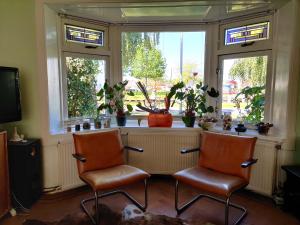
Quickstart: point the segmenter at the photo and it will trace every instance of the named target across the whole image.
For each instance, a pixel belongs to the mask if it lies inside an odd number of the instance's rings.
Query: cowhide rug
[[[123,214],[112,211],[108,206],[101,204],[99,205],[100,215],[100,225],[214,225],[210,223],[205,224],[194,222],[188,222],[183,220],[179,218],[174,218],[162,215],[156,215],[148,213],[143,212],[134,205],[127,205],[124,209],[122,213]],[[51,222],[47,222],[36,220],[26,220],[22,225],[90,225],[92,224],[89,218],[82,212],[65,216],[64,218],[59,221]]]

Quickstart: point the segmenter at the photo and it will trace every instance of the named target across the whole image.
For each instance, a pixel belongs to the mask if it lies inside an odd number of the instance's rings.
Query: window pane
[[[204,75],[205,32],[126,32],[122,34],[122,60],[123,80],[129,80],[127,88],[135,92],[135,97],[127,97],[126,101],[131,103],[135,109],[134,114],[145,114],[135,107],[140,100],[143,105],[144,97],[137,87],[135,82],[140,81],[147,85],[146,86],[153,104],[158,108],[162,109],[165,108],[164,103],[164,98],[166,94],[170,89],[172,85],[180,81],[184,81],[187,85],[192,85],[199,81],[203,81]],[[169,111],[174,114],[179,114],[180,110],[180,103],[176,103]]]
[[[87,58],[77,57],[66,57],[67,79],[67,94],[68,114],[68,118],[79,117],[96,117],[97,101],[96,94],[103,85],[105,81],[105,73],[106,61],[104,60]]]
[[[223,77],[222,100],[222,114],[229,114],[233,117],[231,118],[240,120],[248,116],[251,109],[251,107],[246,109],[246,105],[250,102],[253,95],[249,94],[248,99],[244,94],[240,94],[236,99],[236,96],[242,91],[249,90],[250,87],[253,92],[257,93],[256,97],[257,96],[258,103],[264,103],[265,87],[266,83],[267,65],[268,56],[255,56],[257,57],[237,58],[227,59],[223,60]],[[257,92],[261,89],[261,97]],[[264,111],[264,107],[262,110]],[[260,115],[256,115],[257,117]]]
[[[232,28],[228,29],[225,30],[225,45],[229,45],[256,41],[269,39],[269,22],[264,22],[262,23],[254,24],[245,26]]]
[[[99,46],[103,46],[103,31],[90,29],[86,28],[69,25],[65,25],[65,35],[66,41],[72,42],[83,43],[87,43],[93,45]]]

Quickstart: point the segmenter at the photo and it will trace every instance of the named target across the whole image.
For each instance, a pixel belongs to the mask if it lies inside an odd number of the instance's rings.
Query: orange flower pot
[[[173,119],[171,114],[170,113],[162,114],[156,113],[158,114],[153,113],[149,113],[148,118],[148,126],[151,127],[172,127],[172,123]]]

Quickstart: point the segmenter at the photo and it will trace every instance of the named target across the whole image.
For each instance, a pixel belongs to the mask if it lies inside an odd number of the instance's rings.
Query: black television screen
[[[21,120],[21,106],[20,101],[19,80],[19,72],[17,68],[5,67],[1,67],[0,65],[0,123],[8,122],[17,121]]]

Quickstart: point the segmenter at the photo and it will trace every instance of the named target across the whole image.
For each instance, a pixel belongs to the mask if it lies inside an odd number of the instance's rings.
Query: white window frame
[[[62,19],[61,20],[61,35],[62,33],[61,42],[61,47],[62,51],[71,52],[76,52],[90,54],[95,54],[110,55],[109,42],[109,27],[107,26],[99,25],[80,21],[64,18]],[[66,25],[71,25],[86,28],[103,31],[103,46],[97,46],[87,43],[82,43],[72,42],[66,41],[65,26]],[[94,46],[94,48],[87,48],[87,46]]]
[[[101,22],[97,23],[98,22],[93,23],[80,20],[73,19],[62,17],[60,21],[60,39],[59,43],[60,47],[60,70],[61,77],[60,75],[61,103],[61,117],[63,121],[68,121],[73,119],[68,118],[68,113],[67,90],[67,73],[66,62],[65,60],[67,56],[89,58],[106,60],[106,67],[105,76],[106,74],[105,80],[111,81],[110,73],[111,69],[111,53],[110,44],[109,37],[110,39],[109,30],[109,25]],[[95,48],[86,48],[86,46],[92,46],[88,43],[82,43],[70,42],[66,41],[65,29],[65,25],[70,25],[97,30],[103,31],[103,46],[98,46]]]
[[[273,41],[273,24],[274,26],[273,16],[265,16],[263,17],[259,17],[252,19],[235,22],[233,22],[225,24],[220,24],[219,27],[219,39],[217,55],[221,55],[235,53],[247,52],[254,51],[258,51],[272,49]],[[260,23],[262,22],[270,22],[269,25],[269,39],[256,41],[251,45],[248,45],[243,47],[239,44],[225,45],[225,33],[226,29],[227,29],[244,26],[254,24]]]
[[[205,32],[204,65],[204,83],[208,82],[210,79],[208,78],[210,69],[210,66],[208,58],[210,58],[213,53],[212,51],[208,51],[208,46],[212,45],[212,41],[207,38],[208,37],[209,27],[208,25],[185,25],[187,26],[179,25],[178,26],[170,25],[169,26],[163,25],[159,26],[155,25],[141,26],[143,25],[137,26],[139,25],[133,26],[125,26],[121,27],[120,32],[120,40],[122,43],[122,33],[125,32]],[[123,76],[122,57],[122,53],[120,50],[120,56],[119,54],[120,60],[120,72],[118,80],[122,82]],[[131,115],[130,118],[132,119],[141,118],[145,118],[148,116],[146,115]],[[173,119],[176,121],[177,120],[181,120],[182,115],[173,115]],[[120,47],[122,49],[121,44]]]
[[[219,111],[219,117],[221,116],[222,112],[222,92],[223,86],[222,88],[223,82],[223,61],[227,59],[238,58],[242,58],[260,56],[268,56],[267,67],[266,81],[265,98],[264,117],[264,121],[268,122],[272,122],[273,118],[272,113],[273,104],[274,86],[273,72],[272,74],[273,67],[272,52],[271,50],[263,50],[261,51],[249,52],[237,53],[225,55],[220,55],[218,58],[219,73],[218,74],[218,83],[217,85],[220,92],[220,100],[218,105]]]

